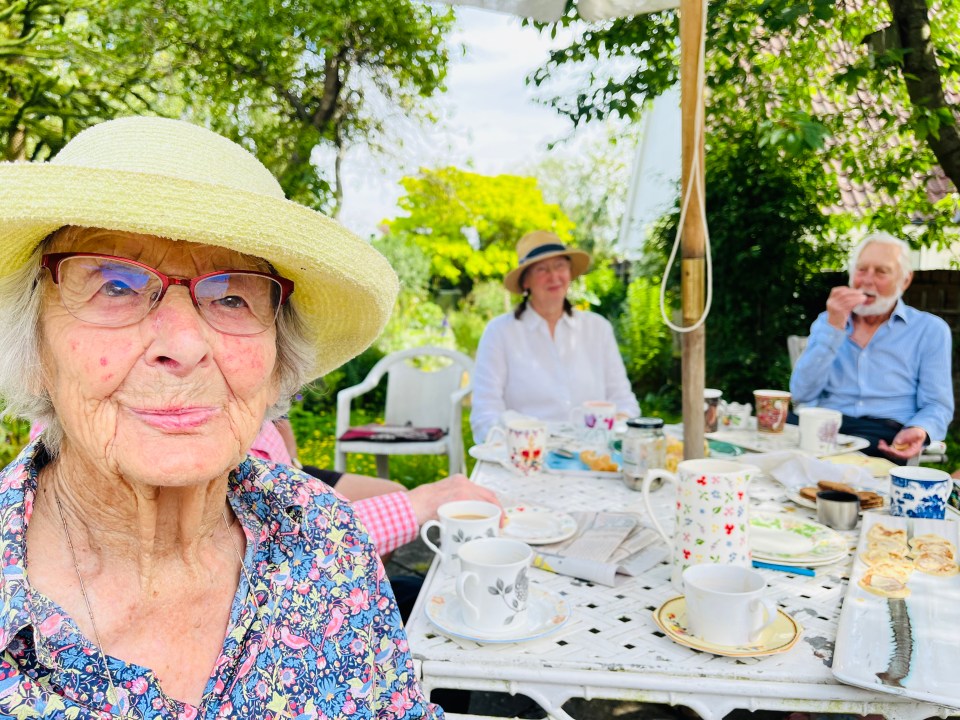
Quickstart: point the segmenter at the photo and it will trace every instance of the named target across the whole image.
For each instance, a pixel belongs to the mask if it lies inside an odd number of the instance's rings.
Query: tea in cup
[[[704,388],[704,433],[716,432],[718,429],[720,417],[722,399],[722,390],[710,388]]]
[[[778,612],[773,601],[765,597],[766,583],[761,574],[749,568],[738,566],[714,564],[699,564],[686,568],[683,575],[688,630],[696,637],[715,645],[734,647],[749,645],[757,642],[763,630],[776,620]]]
[[[493,427],[487,437],[487,443],[495,442],[495,438],[499,435],[504,437],[506,442],[510,461],[513,468],[524,475],[541,472],[546,454],[547,432],[547,424],[541,421],[530,419],[516,419],[508,422],[505,429],[500,426]]]
[[[429,520],[420,528],[420,535],[424,542],[441,560],[441,567],[445,572],[452,573],[458,570],[457,553],[461,546],[475,539],[495,537],[499,535],[501,510],[496,504],[482,501],[457,501],[443,504],[439,507],[437,513],[439,520]],[[429,530],[435,527],[439,529],[439,546],[433,543],[428,536]]]
[[[826,455],[835,452],[837,447],[837,439],[843,416],[840,411],[825,408],[811,407],[797,409],[801,450],[816,455]]]
[[[533,550],[524,542],[507,538],[486,538],[469,542],[460,547],[459,554],[461,567],[456,584],[456,592],[461,608],[463,622],[476,630],[489,634],[504,633],[524,628],[527,621],[527,607],[529,592],[528,571],[533,558]]]
[[[898,466],[890,469],[890,514],[894,516],[935,519],[944,519],[947,501],[952,491],[953,483],[951,476],[946,472],[932,468],[917,466]]]
[[[763,433],[782,433],[788,414],[791,394],[786,391],[762,389],[753,391],[756,405],[757,431]]]

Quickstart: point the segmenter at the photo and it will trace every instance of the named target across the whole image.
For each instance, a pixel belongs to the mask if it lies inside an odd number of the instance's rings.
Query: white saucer
[[[756,528],[759,537],[763,537],[764,543],[755,549],[751,540],[751,552],[756,559],[774,562],[787,561],[804,565],[812,563],[824,564],[835,561],[850,551],[849,543],[841,534],[823,525],[810,520],[786,514],[754,513],[750,517],[751,535]],[[778,537],[783,538],[778,544],[774,539]],[[777,544],[782,548],[777,552]]]
[[[569,605],[563,597],[531,586],[529,592],[527,622],[523,627],[514,628],[506,632],[488,633],[473,628],[465,624],[462,619],[459,600],[454,592],[446,592],[432,596],[426,606],[427,617],[436,627],[449,636],[485,643],[510,643],[528,641],[541,637],[553,632],[567,622],[571,615]]]
[[[509,521],[501,530],[501,535],[523,541],[531,545],[541,545],[559,542],[573,536],[577,531],[578,526],[576,521],[570,514],[541,507],[522,505],[505,509],[505,514]]]
[[[690,634],[687,625],[685,596],[679,596],[667,601],[653,613],[655,621],[671,640],[685,646],[723,656],[738,657],[759,657],[784,652],[792,648],[801,637],[802,627],[790,616],[778,608],[778,617],[770,626],[764,629],[755,643],[739,646],[718,645],[705,641]]]

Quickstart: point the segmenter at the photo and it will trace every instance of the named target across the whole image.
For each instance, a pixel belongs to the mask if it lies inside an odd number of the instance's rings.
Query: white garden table
[[[816,577],[763,570],[772,592],[781,607],[804,627],[802,639],[789,651],[760,658],[726,658],[684,647],[668,639],[653,620],[652,611],[679,592],[669,584],[670,567],[665,561],[637,579],[625,577],[613,588],[533,569],[532,583],[564,596],[572,608],[571,620],[553,634],[530,642],[493,645],[446,637],[429,622],[424,610],[431,595],[452,590],[452,580],[433,563],[407,627],[411,650],[425,691],[448,688],[524,694],[540,704],[552,719],[571,720],[561,706],[571,698],[622,700],[687,706],[707,720],[720,719],[735,709],[880,714],[889,719],[917,720],[934,716],[946,717],[956,712],[948,708],[840,684],[830,670],[839,613],[851,560],[820,568]],[[478,462],[471,479],[497,492],[505,506],[520,502],[565,511],[611,510],[636,512],[646,517],[640,493],[627,489],[620,480],[563,476],[546,473],[524,479],[495,463]],[[750,497],[754,507],[767,511],[792,512],[809,519],[813,513],[788,501],[777,483],[761,477],[753,481]],[[655,493],[655,507],[661,521],[673,526],[673,486],[668,484]],[[852,547],[857,543],[857,531],[846,532]]]

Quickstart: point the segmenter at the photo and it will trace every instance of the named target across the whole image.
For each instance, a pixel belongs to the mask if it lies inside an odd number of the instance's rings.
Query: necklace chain
[[[103,668],[105,672],[110,692],[113,697],[111,701],[115,706],[119,706],[120,697],[110,669],[104,648],[94,617],[90,600],[85,588],[76,553],[66,522],[62,504],[56,489],[54,487],[54,497],[64,533],[72,560],[87,614],[91,625]],[[121,717],[128,717],[124,712]]]
[[[116,684],[111,673],[104,648],[94,616],[91,603],[85,588],[74,545],[68,528],[59,494],[54,487],[54,496],[59,516],[72,560],[89,621],[93,630],[94,637],[115,707],[119,705],[119,695]],[[245,564],[243,556],[226,515],[226,509],[221,509],[221,518],[241,568],[241,572],[246,580],[248,586],[246,594],[248,598],[254,593],[254,584]],[[284,717],[290,717],[285,706],[281,711]],[[277,668],[274,668],[274,687],[276,687]],[[125,712],[121,717],[129,718]]]

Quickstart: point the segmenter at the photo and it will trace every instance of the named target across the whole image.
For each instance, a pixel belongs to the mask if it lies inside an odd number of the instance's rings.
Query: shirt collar
[[[541,327],[547,329],[547,323],[545,319],[535,311],[533,307],[528,302],[525,312],[520,316],[520,321],[531,328],[536,328]],[[557,325],[572,325],[575,321],[577,311],[575,309],[570,315],[563,313]]]

